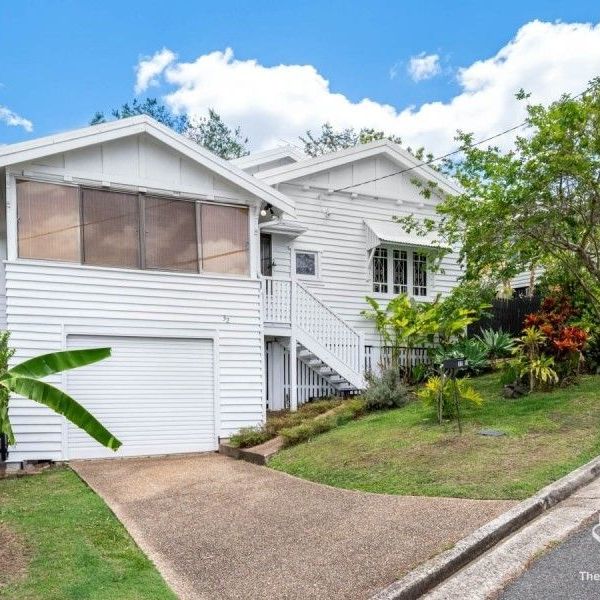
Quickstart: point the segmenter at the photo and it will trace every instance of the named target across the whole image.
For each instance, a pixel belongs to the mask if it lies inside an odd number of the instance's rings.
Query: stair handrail
[[[351,326],[348,322],[309,290],[305,285],[298,281],[296,281],[296,285],[301,288],[309,295],[319,304],[334,317],[344,325],[351,333],[359,338],[362,337],[362,334]]]
[[[296,287],[306,294],[308,298],[318,306],[320,310],[325,311],[328,316],[333,318],[350,339],[350,349],[344,340],[340,340],[340,345],[346,346],[345,351],[340,352],[339,345],[331,344],[328,350],[353,371],[358,374],[362,373],[364,358],[364,343],[362,334],[356,330],[339,315],[326,304],[303,285],[299,282],[295,280]],[[296,325],[301,326],[300,316],[298,313],[298,304],[296,300],[294,304],[294,314],[291,315]],[[314,333],[302,326],[303,330],[317,341],[322,342],[324,347],[327,347],[327,341],[323,342],[316,337]]]

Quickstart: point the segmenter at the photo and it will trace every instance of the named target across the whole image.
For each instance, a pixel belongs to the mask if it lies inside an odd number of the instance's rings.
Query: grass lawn
[[[169,589],[154,566],[135,544],[124,528],[101,499],[84,484],[75,473],[66,468],[56,468],[35,476],[0,480],[0,542],[0,563],[0,597],[7,600],[104,600],[108,598],[123,600],[175,600],[176,596]],[[17,569],[12,573],[8,572],[8,567]]]
[[[507,400],[500,396],[501,386],[495,373],[473,379],[472,383],[485,398],[484,406],[465,411],[462,436],[458,435],[456,423],[437,424],[429,411],[418,400],[401,409],[375,413],[279,453],[269,463],[271,467],[306,479],[339,487],[381,493],[480,498],[523,499],[600,453],[600,376],[585,376],[578,385],[549,392],[537,392],[521,399]],[[507,433],[502,437],[486,437],[476,434],[481,428],[495,428]]]

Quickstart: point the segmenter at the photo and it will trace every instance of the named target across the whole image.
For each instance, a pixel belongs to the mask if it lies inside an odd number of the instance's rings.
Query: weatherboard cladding
[[[368,266],[366,219],[371,220],[391,221],[392,217],[413,214],[419,217],[431,217],[435,216],[433,200],[427,201],[414,190],[414,186],[408,180],[404,186],[395,186],[394,196],[387,198],[363,195],[352,198],[349,193],[327,193],[326,189],[341,181],[347,181],[347,175],[326,173],[298,180],[288,184],[282,183],[279,187],[282,192],[295,200],[298,219],[308,227],[308,231],[292,241],[288,238],[273,235],[274,277],[289,277],[290,244],[297,250],[312,250],[320,252],[320,278],[315,281],[305,280],[304,284],[319,298],[325,302],[352,326],[366,335],[365,344],[378,344],[379,338],[373,326],[359,314],[366,308],[365,296],[373,295],[385,301],[385,297],[373,294],[371,278]],[[457,255],[453,253],[444,258],[441,272],[429,276],[430,290],[429,299],[438,294],[447,295],[455,285],[462,272],[456,262]],[[363,170],[368,172],[374,170],[363,164]]]
[[[260,423],[263,415],[262,365],[263,361],[259,288],[259,282],[253,280],[92,267],[76,265],[9,262],[7,268],[8,327],[12,334],[12,342],[17,351],[16,362],[38,354],[63,349],[66,331],[82,334],[105,331],[113,336],[117,330],[133,335],[173,338],[190,336],[190,331],[201,329],[217,332],[218,352],[219,435],[226,437],[241,427]],[[62,419],[44,407],[24,399],[15,398],[11,403],[11,416],[18,443],[11,455],[11,460],[47,458],[57,460],[62,458]],[[62,377],[48,378],[48,382],[62,385]]]

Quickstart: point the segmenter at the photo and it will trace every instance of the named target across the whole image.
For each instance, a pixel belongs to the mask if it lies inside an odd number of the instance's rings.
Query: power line
[[[376,177],[357,183],[338,188],[333,190],[334,193],[342,191],[377,181],[394,176],[403,174],[412,170],[426,166],[438,161],[443,160],[449,157],[463,152],[465,148],[459,148],[443,155],[438,156],[401,170],[384,175]],[[468,144],[467,147],[471,148],[485,143],[521,128],[527,124],[527,121],[524,121],[519,124],[493,135],[475,142]],[[571,98],[573,100],[581,96],[591,89],[591,86]]]

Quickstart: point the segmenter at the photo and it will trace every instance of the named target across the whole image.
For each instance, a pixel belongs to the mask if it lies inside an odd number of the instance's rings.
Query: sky
[[[107,111],[133,98],[158,97],[174,111],[200,117],[213,107],[231,127],[240,125],[254,151],[294,142],[308,129],[317,130],[326,121],[337,127],[371,127],[401,136],[404,144],[442,154],[454,148],[456,129],[473,132],[479,140],[523,121],[524,107],[514,96],[521,87],[531,93],[531,102],[549,102],[565,93],[580,93],[591,78],[600,75],[600,10],[597,1],[506,0],[500,4],[469,1],[383,2],[379,1],[277,2],[127,1],[20,0],[0,3],[0,140],[0,144],[14,143],[87,125],[96,110]],[[500,143],[510,144],[510,135]]]

